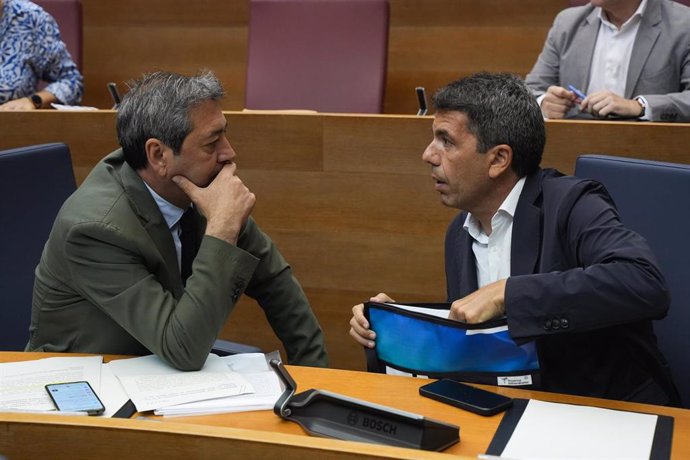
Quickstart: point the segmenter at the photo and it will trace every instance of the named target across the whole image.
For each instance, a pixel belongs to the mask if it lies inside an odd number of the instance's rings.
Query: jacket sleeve
[[[527,75],[524,82],[536,97],[543,95],[550,86],[562,86],[560,80],[559,72],[562,49],[561,39],[563,34],[559,31],[563,28],[558,24],[562,16],[558,14],[548,34],[542,50],[537,60],[532,69]]]
[[[274,331],[283,344],[290,364],[323,367],[328,366],[328,360],[323,333],[302,288],[292,274],[292,270],[269,237],[261,231],[254,221],[250,218],[237,244],[260,260],[246,291],[247,295],[257,300]]]
[[[144,346],[176,368],[183,370],[196,370],[202,367],[237,297],[232,294],[247,285],[258,262],[255,257],[240,249],[214,237],[204,236],[193,266],[193,272],[181,297],[177,300],[172,292],[164,287],[148,265],[152,263],[144,258],[147,251],[139,247],[147,241],[110,224],[99,222],[88,222],[73,226],[68,233],[65,244],[66,264],[73,287],[89,302],[108,316]]]
[[[552,235],[553,247],[545,249],[552,254],[542,253],[542,264],[547,263],[542,273],[509,277],[506,287],[505,303],[509,329],[514,339],[524,341],[540,336],[558,333],[582,332],[644,320],[659,319],[666,315],[671,300],[663,277],[647,242],[639,235],[623,226],[611,199],[599,183],[584,180],[580,186],[572,189],[557,209],[557,235]],[[555,321],[559,323],[557,327],[550,327]]]
[[[80,104],[83,93],[83,77],[61,38],[56,21],[48,14],[44,12],[36,18],[35,32],[36,36],[34,55],[34,61],[39,78],[49,83],[45,89],[53,94],[62,104],[75,105]]]

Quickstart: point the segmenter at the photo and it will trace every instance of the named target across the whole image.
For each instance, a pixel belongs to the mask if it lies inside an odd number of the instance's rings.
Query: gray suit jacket
[[[648,0],[647,8],[642,18],[634,44],[629,67],[624,98],[631,99],[640,95],[645,97],[651,107],[653,121],[690,121],[690,8],[670,0]],[[568,8],[558,14],[549,33],[543,49],[535,65],[526,78],[526,83],[536,96],[543,94],[549,86],[556,85],[564,87],[570,84],[585,91],[589,83],[591,62],[600,24],[596,9],[590,4],[580,7]]]
[[[81,352],[141,355],[155,353],[175,367],[188,370],[201,368],[235,303],[243,291],[258,300],[274,330],[285,346],[289,361],[294,364],[327,366],[327,359],[322,331],[300,286],[291,274],[291,270],[271,241],[250,217],[235,246],[210,236],[204,236],[205,220],[199,215],[199,247],[192,274],[183,288],[172,236],[158,207],[139,176],[124,160],[122,151],[118,150],[108,156],[97,165],[81,186],[64,204],[57,217],[36,271],[28,351]]]

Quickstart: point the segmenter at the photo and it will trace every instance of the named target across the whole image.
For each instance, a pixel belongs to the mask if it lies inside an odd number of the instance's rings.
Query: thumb
[[[177,175],[177,176],[172,177],[172,181],[179,187],[181,188],[183,192],[191,198],[198,188],[198,187],[184,176]]]

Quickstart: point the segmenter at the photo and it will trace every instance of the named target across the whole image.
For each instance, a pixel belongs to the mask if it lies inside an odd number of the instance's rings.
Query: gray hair
[[[148,139],[156,138],[172,149],[178,155],[184,140],[193,128],[190,117],[190,110],[206,100],[220,100],[225,94],[221,84],[211,71],[204,71],[194,76],[189,77],[174,73],[161,71],[145,75],[140,80],[129,83],[130,89],[124,97],[118,109],[116,124],[117,136],[127,162],[134,170],[145,168],[148,163],[144,145]]]
[[[494,146],[501,144],[508,144],[513,150],[512,170],[520,177],[530,174],[538,168],[541,161],[546,137],[543,116],[535,98],[518,76],[505,73],[493,73],[481,72],[455,81],[437,91],[433,98],[433,105],[437,111],[458,111],[464,113],[468,120],[467,128],[477,139],[477,148],[480,153],[484,153]]]

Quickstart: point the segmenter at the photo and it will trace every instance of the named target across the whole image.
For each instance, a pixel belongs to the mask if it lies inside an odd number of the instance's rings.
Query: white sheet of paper
[[[100,389],[102,356],[94,356],[90,357],[55,357],[36,360],[0,364],[0,408],[39,411],[56,410],[45,389],[45,384],[81,381],[85,380],[89,382],[94,390],[98,393]]]
[[[174,416],[183,416],[246,411],[265,410],[271,410],[282,393],[282,389],[277,375],[272,371],[255,372],[242,374],[254,389],[255,393],[195,402],[162,408],[154,411],[155,415]]]
[[[100,389],[97,393],[106,410],[101,416],[104,417],[111,417],[130,399],[117,378],[110,369],[106,363],[101,366],[101,382]]]
[[[420,307],[418,306],[404,305],[392,303],[387,304],[404,310],[421,313],[433,316],[447,319],[451,310]]]
[[[211,354],[200,371],[184,372],[173,368],[155,355],[141,357],[111,361],[108,366],[118,378],[138,411],[146,411],[179,404],[253,392],[253,388],[240,374],[229,371],[226,363],[217,356]]]
[[[654,415],[620,411],[600,408],[530,400],[510,439],[501,455],[502,458],[523,459],[624,459],[628,460],[641,459],[649,459],[658,416]]]

